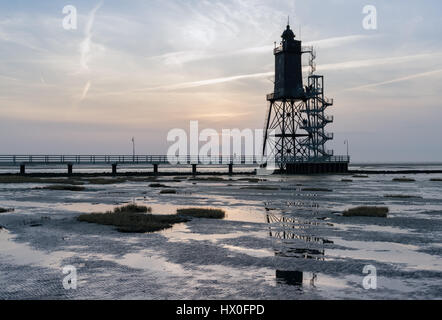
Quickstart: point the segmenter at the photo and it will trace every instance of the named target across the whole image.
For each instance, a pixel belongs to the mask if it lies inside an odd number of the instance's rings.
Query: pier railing
[[[229,155],[225,156],[177,156],[169,157],[166,155],[0,155],[0,166],[33,165],[52,165],[75,164],[93,165],[108,164],[148,164],[146,165],[161,164],[200,164],[205,165],[240,164],[257,165],[269,162],[277,164],[282,163],[311,162],[349,162],[349,156],[334,156],[318,158],[304,157],[275,157],[269,158],[257,156],[233,156]]]

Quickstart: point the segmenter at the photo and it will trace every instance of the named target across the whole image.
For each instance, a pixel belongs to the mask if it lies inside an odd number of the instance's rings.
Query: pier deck
[[[157,174],[159,165],[170,165],[175,166],[188,165],[192,165],[192,172],[196,174],[197,165],[214,166],[226,165],[229,169],[229,173],[233,173],[233,165],[254,165],[259,166],[268,163],[266,157],[246,156],[201,156],[169,157],[166,155],[0,155],[0,167],[20,167],[20,173],[24,175],[27,166],[67,165],[68,174],[72,174],[74,165],[112,165],[112,173],[117,174],[117,165],[144,165],[153,166],[153,172]],[[293,158],[273,158],[271,162],[278,166],[283,162],[289,169],[286,173],[339,173],[347,171],[350,158],[346,156],[333,156],[321,159],[315,159],[299,157]],[[302,169],[293,170],[294,167]]]

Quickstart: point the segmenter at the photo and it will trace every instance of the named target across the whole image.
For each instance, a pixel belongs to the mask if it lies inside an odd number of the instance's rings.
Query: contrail
[[[426,59],[441,55],[440,51],[435,53],[421,54],[395,57],[361,60],[349,61],[338,63],[318,65],[317,69],[318,71],[323,70],[340,70],[375,66],[389,64],[403,63],[411,60],[420,59]]]
[[[182,64],[190,62],[204,60],[220,58],[228,56],[236,56],[254,54],[263,54],[272,52],[274,45],[263,46],[241,49],[227,52],[215,53],[196,51],[180,51],[167,53],[157,56],[150,57],[147,59],[158,59],[163,60],[166,65],[175,64]],[[362,40],[374,36],[360,35],[350,35],[348,36],[336,37],[312,41],[303,44],[307,46],[316,46],[322,48],[331,48]]]
[[[211,79],[191,82],[186,82],[173,85],[166,86],[162,86],[150,88],[136,90],[139,91],[146,91],[144,90],[153,91],[169,90],[184,89],[191,88],[228,82],[234,81],[242,79],[254,78],[258,78],[268,76],[272,76],[275,72],[265,72],[263,73],[259,73],[240,75],[225,77]]]
[[[361,90],[380,86],[394,83],[406,81],[418,78],[426,77],[442,73],[442,69],[438,69],[438,70],[431,71],[407,76],[390,80],[361,86],[356,87],[347,89],[342,91],[348,91]]]
[[[432,54],[424,54],[412,55],[388,58],[374,59],[350,61],[339,63],[320,65],[316,68],[319,70],[337,70],[350,69],[388,64],[402,63],[410,60],[428,58],[436,55],[440,55],[440,53],[434,53]],[[273,71],[269,72],[266,72],[232,76],[191,82],[187,82],[171,85],[135,90],[138,91],[174,90],[191,88],[216,84],[221,83],[234,81],[242,79],[267,77],[275,75]],[[304,71],[308,71],[308,67],[304,67]]]
[[[92,28],[94,23],[96,12],[100,9],[103,4],[103,1],[100,1],[92,10],[89,15],[85,30],[85,37],[80,46],[80,63],[81,67],[85,70],[89,70],[88,64],[90,49],[91,51]],[[85,99],[92,83],[88,80],[83,89],[82,94],[80,98],[80,102]]]
[[[275,76],[273,71],[268,72],[264,72],[223,77],[197,81],[180,83],[171,85],[152,87],[121,91],[117,92],[106,93],[106,95],[113,94],[124,94],[138,92],[168,91],[192,88],[217,84],[221,83],[225,83],[242,79],[261,78],[272,76]],[[427,59],[430,57],[434,57],[442,54],[439,52],[428,54],[420,54],[386,58],[362,60],[349,61],[338,63],[318,65],[317,69],[320,71],[331,70],[342,70],[376,66],[379,65],[403,63],[411,60],[420,59]],[[303,70],[307,71],[309,67],[304,67]]]
[[[350,35],[348,36],[334,37],[325,39],[317,40],[306,42],[304,42],[304,45],[309,46],[316,46],[320,48],[331,48],[341,46],[350,43],[358,41],[367,39],[368,38],[376,37],[377,36],[367,35]]]
[[[81,42],[80,47],[80,64],[83,69],[88,70],[88,65],[89,55],[91,47],[92,32],[92,28],[94,23],[96,13],[100,8],[102,6],[103,2],[101,1],[93,8],[89,15],[89,17],[86,26],[85,33],[85,37],[83,41]]]
[[[18,79],[11,77],[3,75],[0,74],[0,78],[5,78],[3,79],[14,81],[18,81]]]
[[[91,85],[91,83],[92,82],[88,81],[85,86],[82,93],[80,100],[81,101],[83,101],[86,97]]]

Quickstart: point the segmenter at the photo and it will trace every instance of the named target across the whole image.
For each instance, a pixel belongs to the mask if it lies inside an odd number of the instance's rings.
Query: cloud
[[[201,118],[208,118],[212,120],[215,119],[219,120],[221,118],[235,118],[248,116],[251,114],[246,112],[239,113],[241,112],[221,112],[223,113],[217,112],[219,113],[211,113],[203,114],[199,113],[191,116],[191,117],[203,119]]]
[[[172,52],[156,56],[149,57],[148,59],[156,60],[160,60],[166,65],[177,65],[200,60],[209,59],[214,57],[217,55],[211,55],[205,52],[201,51],[180,51],[176,52]]]
[[[21,34],[9,34],[5,32],[2,30],[0,30],[0,41],[2,41],[11,43],[33,50],[42,53],[46,53],[50,52],[46,49],[41,48],[33,45],[28,41],[25,39],[23,39],[23,35]]]

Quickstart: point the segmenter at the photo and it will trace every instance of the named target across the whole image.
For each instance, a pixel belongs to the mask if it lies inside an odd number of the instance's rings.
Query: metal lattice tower
[[[289,164],[315,162],[329,162],[334,152],[327,150],[325,145],[327,141],[333,139],[333,134],[326,132],[325,126],[333,121],[333,117],[325,114],[326,109],[333,104],[333,100],[327,99],[324,95],[324,76],[314,75],[316,68],[315,62],[316,54],[312,47],[302,47],[301,41],[295,40],[295,35],[288,24],[286,29],[282,35],[282,41],[280,46],[274,49],[275,61],[275,72],[274,93],[267,95],[267,99],[270,104],[266,115],[263,154],[274,152],[280,170],[286,171]],[[309,54],[309,74],[307,78],[307,86],[303,85],[302,60],[302,54]],[[273,130],[274,138],[268,139]],[[267,146],[268,142],[274,145]],[[272,150],[266,150],[266,146]]]

